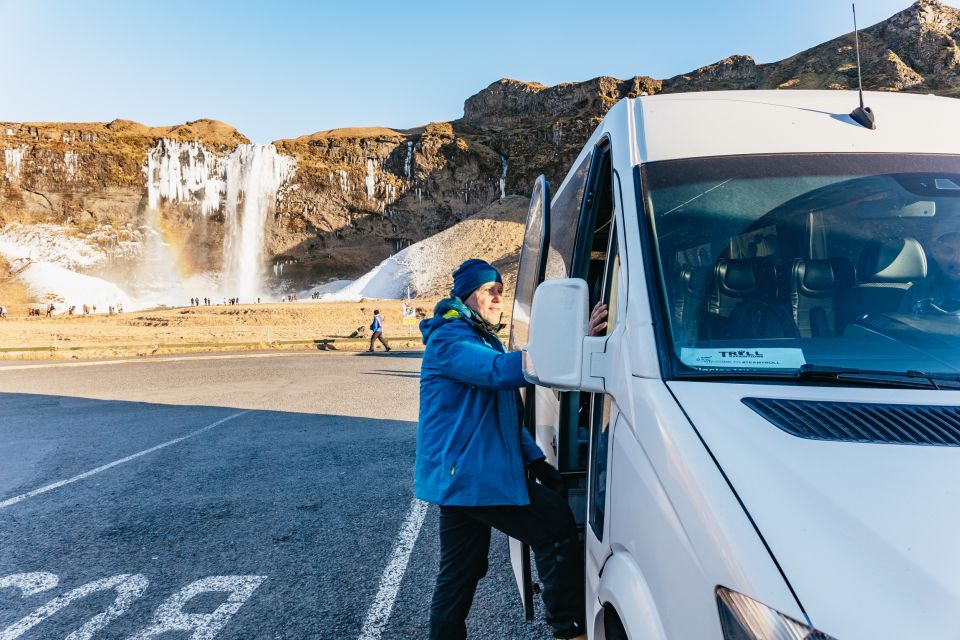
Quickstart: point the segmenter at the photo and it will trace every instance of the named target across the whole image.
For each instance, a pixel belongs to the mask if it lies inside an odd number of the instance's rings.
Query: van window
[[[588,520],[598,540],[603,541],[610,427],[610,423],[612,400],[610,395],[593,394],[591,414],[590,437],[590,495],[588,499]],[[620,270],[620,262],[615,229],[610,235],[610,249],[607,253],[609,257],[607,264],[604,291],[602,298],[609,306],[606,332],[607,336],[613,331],[618,320],[617,316]]]
[[[669,335],[670,370],[675,375],[779,374],[795,381],[798,368],[867,369],[905,376],[913,370],[956,377],[960,369],[960,156],[892,154],[793,154],[789,155],[717,157],[649,163],[641,167],[642,195],[650,221]]]
[[[569,277],[585,278],[590,292],[590,307],[599,302],[604,294],[605,277],[608,273],[608,263],[613,223],[612,169],[609,143],[603,142],[594,153],[594,163],[590,170],[587,188],[574,232],[567,236],[572,256],[569,263]],[[589,458],[591,420],[594,394],[575,392],[560,393],[560,408],[558,454],[559,470],[569,472],[568,479],[576,479],[576,486],[568,487],[568,499],[579,525],[585,524],[587,516],[587,473]]]
[[[567,278],[570,273],[571,264],[583,197],[593,154],[587,154],[578,166],[573,170],[569,180],[554,197],[551,204],[550,246],[547,259],[545,279]]]
[[[542,175],[536,183],[532,195],[527,217],[517,277],[509,341],[510,350],[519,350],[527,344],[529,336],[529,320],[535,288],[540,284],[544,228],[544,224],[549,225],[549,221],[544,219],[544,198],[550,189]]]

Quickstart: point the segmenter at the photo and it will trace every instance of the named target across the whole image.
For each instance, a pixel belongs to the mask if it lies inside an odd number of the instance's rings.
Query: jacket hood
[[[422,334],[422,343],[427,344],[433,332],[440,326],[452,321],[463,320],[476,325],[479,319],[475,313],[464,304],[460,298],[453,296],[439,300],[435,307],[433,316],[420,322],[420,330]]]

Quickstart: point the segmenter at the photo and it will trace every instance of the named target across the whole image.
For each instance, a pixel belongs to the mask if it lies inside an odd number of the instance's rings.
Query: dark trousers
[[[543,599],[548,621],[558,638],[569,638],[584,633],[585,608],[583,578],[583,559],[580,552],[574,518],[564,498],[554,491],[534,482],[528,482],[530,504],[526,506],[461,507],[441,506],[439,527],[440,549],[440,567],[430,613],[430,640],[464,640],[466,636],[465,620],[470,609],[478,581],[487,573],[491,526],[531,546],[543,590]]]
[[[371,336],[369,350],[373,352],[375,341],[379,339],[379,340],[386,350],[389,350],[390,348],[388,344],[384,339],[381,331],[374,331]]]

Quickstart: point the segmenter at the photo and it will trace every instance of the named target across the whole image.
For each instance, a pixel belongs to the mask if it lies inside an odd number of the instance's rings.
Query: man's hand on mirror
[[[602,302],[598,302],[592,310],[588,326],[588,335],[595,336],[601,335],[607,326],[606,319],[608,315],[608,306]]]

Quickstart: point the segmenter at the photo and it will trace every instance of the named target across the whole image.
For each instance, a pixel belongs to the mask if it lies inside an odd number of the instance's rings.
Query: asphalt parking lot
[[[52,638],[192,638],[424,638],[437,560],[436,509],[412,499],[412,483],[420,354],[271,353],[204,356],[100,363],[0,364],[0,640]],[[471,638],[550,638],[544,623],[524,621],[507,559],[506,537],[494,535],[489,575],[482,581],[469,622]]]

